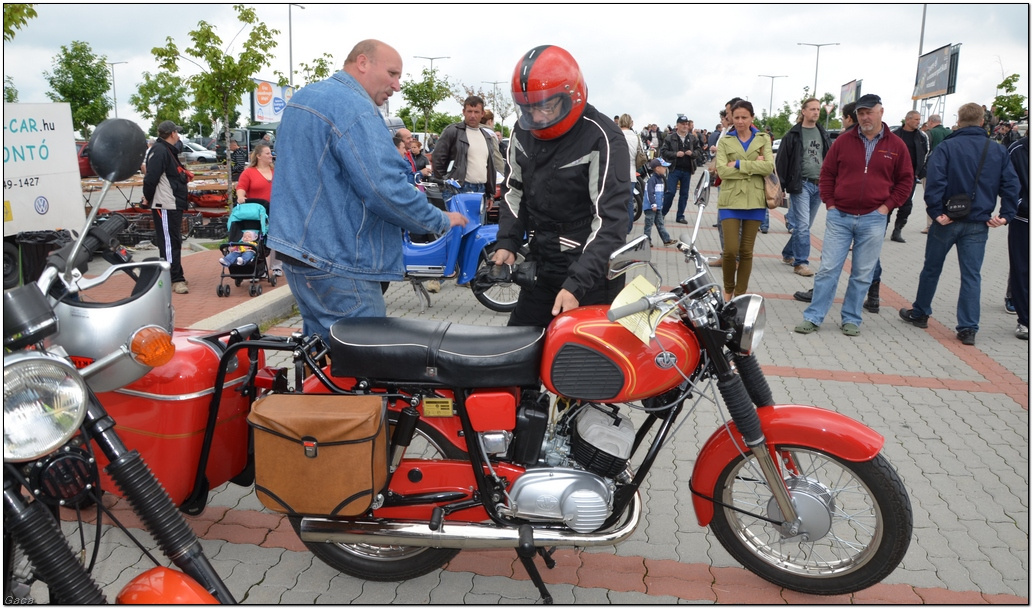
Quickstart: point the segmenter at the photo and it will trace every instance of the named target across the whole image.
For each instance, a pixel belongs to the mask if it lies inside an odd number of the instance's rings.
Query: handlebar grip
[[[91,253],[101,248],[113,248],[118,246],[118,235],[125,230],[129,223],[128,219],[120,214],[111,214],[105,222],[90,228],[81,248],[72,264],[73,268],[80,268],[88,263]],[[66,263],[74,243],[66,245],[48,256],[48,264],[62,270],[66,268]]]
[[[629,304],[607,310],[607,318],[610,322],[614,322],[621,318],[649,310],[651,305],[647,298],[642,298]]]

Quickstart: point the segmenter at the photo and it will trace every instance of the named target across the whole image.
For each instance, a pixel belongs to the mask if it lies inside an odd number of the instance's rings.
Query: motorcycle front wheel
[[[715,486],[713,495],[719,503],[710,526],[723,547],[750,571],[779,586],[808,594],[831,595],[852,593],[874,585],[891,573],[903,559],[911,539],[913,522],[911,505],[903,483],[891,465],[880,454],[870,461],[857,463],[844,461],[816,449],[796,447],[777,447],[776,452],[790,493],[802,522],[799,535],[791,536],[779,526],[758,516],[780,521],[781,515],[753,455],[740,456],[726,467]]]
[[[516,308],[520,287],[514,283],[498,283],[480,293],[475,291],[474,296],[482,305],[495,312],[511,312]],[[477,271],[480,272],[485,269],[495,250],[495,244],[484,247],[480,257]],[[525,256],[523,250],[515,253],[516,258],[515,265],[524,262]]]
[[[459,553],[457,549],[391,545],[303,542],[309,551],[332,568],[357,578],[372,581],[402,581],[418,577],[439,569]],[[467,455],[440,435],[436,430],[418,420],[414,437],[405,454],[405,459],[466,459]],[[290,521],[296,533],[300,534],[300,517],[291,516]],[[396,413],[389,412],[390,426],[389,437],[397,420]]]

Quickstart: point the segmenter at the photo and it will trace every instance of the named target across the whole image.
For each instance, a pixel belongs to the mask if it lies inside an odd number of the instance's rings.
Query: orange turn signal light
[[[175,354],[175,346],[169,333],[163,329],[156,326],[147,326],[137,331],[133,336],[130,342],[130,350],[134,359],[141,364],[152,367],[159,367],[169,362]]]

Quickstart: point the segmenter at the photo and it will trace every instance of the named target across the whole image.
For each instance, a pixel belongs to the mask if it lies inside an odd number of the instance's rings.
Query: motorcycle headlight
[[[71,363],[60,357],[38,352],[20,352],[4,357],[4,426],[4,462],[21,462],[37,459],[57,449],[77,432],[86,414],[89,394],[85,381]]]
[[[748,355],[753,352],[760,343],[763,335],[766,319],[763,297],[755,294],[744,294],[732,299],[731,305],[735,307],[735,313],[733,321],[734,335],[727,345],[735,351],[744,355]]]

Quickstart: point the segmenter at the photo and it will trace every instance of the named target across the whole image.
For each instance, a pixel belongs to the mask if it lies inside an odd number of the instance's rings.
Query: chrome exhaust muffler
[[[504,528],[489,524],[443,521],[438,530],[431,530],[425,521],[344,521],[321,517],[302,517],[299,529],[299,537],[306,542],[430,547],[463,549],[514,548],[519,547],[519,529],[515,527]],[[624,518],[613,528],[603,532],[582,534],[563,528],[535,528],[533,538],[535,547],[568,546],[585,547],[611,545],[621,542],[633,533],[641,519],[642,509],[640,496],[636,493]]]

